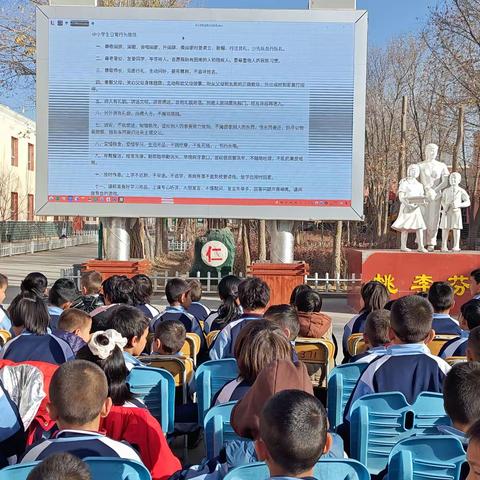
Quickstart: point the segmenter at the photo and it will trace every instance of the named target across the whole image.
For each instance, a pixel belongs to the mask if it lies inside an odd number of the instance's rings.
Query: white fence
[[[97,232],[86,232],[82,234],[60,239],[56,238],[41,240],[34,240],[22,242],[6,243],[0,243],[0,257],[4,257],[16,255],[31,254],[36,252],[67,248],[68,247],[93,243],[97,241]]]

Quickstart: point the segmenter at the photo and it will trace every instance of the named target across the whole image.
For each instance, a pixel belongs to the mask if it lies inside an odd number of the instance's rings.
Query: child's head
[[[363,307],[362,311],[366,312],[370,312],[374,310],[383,309],[385,305],[389,300],[389,295],[387,290],[385,286],[381,283],[377,281],[371,281],[364,284],[361,288],[361,295],[363,302]]]
[[[480,398],[479,394],[480,388],[480,363],[476,362],[465,362],[454,365],[446,376],[443,387],[444,407],[447,414],[450,418],[454,427],[462,431],[466,432],[471,425],[478,419],[480,419]]]
[[[142,305],[149,304],[151,300],[153,293],[153,285],[151,279],[147,275],[139,274],[132,277],[132,280],[134,284],[134,305]]]
[[[238,363],[239,376],[252,385],[259,374],[264,367],[276,360],[291,360],[292,348],[283,331],[277,326],[271,322],[261,320],[248,322],[241,331],[236,340],[234,348],[234,355]]]
[[[240,304],[245,312],[256,312],[263,313],[270,300],[270,290],[267,284],[259,278],[255,277],[244,279],[239,285],[238,290]]]
[[[108,385],[105,373],[95,364],[87,361],[76,360],[63,363],[56,371],[52,377],[49,389],[50,402],[46,405],[51,419],[56,422],[60,429],[98,430],[101,417],[108,415],[112,404],[108,394]]]
[[[100,331],[93,333],[91,338],[87,345],[81,348],[76,355],[76,359],[85,360],[95,364],[102,369],[106,376],[108,384],[108,395],[111,399],[114,405],[122,406],[126,402],[133,398],[127,383],[127,378],[129,373],[126,366],[122,350],[128,341],[115,330],[111,329],[104,331]]]
[[[47,307],[42,298],[33,293],[27,292],[19,294],[15,297],[9,307],[8,311],[9,317],[17,335],[23,330],[34,334],[41,335],[46,334],[50,319]]]
[[[269,468],[271,476],[286,476],[299,478],[312,476],[312,470],[322,455],[330,450],[331,438],[327,431],[327,418],[325,410],[320,401],[314,396],[299,390],[283,390],[275,395],[265,404],[260,417],[260,428],[259,437],[255,443],[258,459],[266,462]]]
[[[61,330],[72,333],[80,337],[87,343],[90,339],[90,334],[92,323],[92,319],[89,314],[81,310],[75,308],[71,308],[63,311],[59,318],[58,327]]]
[[[127,339],[127,343],[124,349],[133,355],[137,356],[141,354],[145,348],[149,331],[149,324],[143,313],[135,307],[126,305],[121,305],[113,307],[108,321],[108,328],[114,329],[121,334],[121,336]]]
[[[240,278],[234,275],[228,275],[221,279],[218,285],[218,292],[220,299],[224,302],[228,299],[232,298],[236,301],[238,298],[238,289],[239,285],[242,281]]]
[[[201,300],[202,296],[202,286],[201,284],[198,280],[192,279],[187,282],[189,284],[190,288],[190,297],[192,302],[198,302]]]
[[[178,306],[181,305],[185,308],[189,307],[191,303],[190,291],[191,287],[184,279],[178,278],[173,278],[168,281],[165,288],[165,292],[168,303],[173,306],[174,305]]]
[[[316,312],[320,312],[322,307],[322,298],[320,294],[316,291],[310,288],[305,290],[300,291],[296,296],[294,304],[299,312],[305,312],[309,313]]]
[[[480,268],[473,270],[470,274],[470,289],[472,296],[474,296],[478,294],[480,294]]]
[[[102,285],[102,276],[100,272],[96,271],[86,271],[81,274],[80,283],[81,291],[83,295],[94,295],[99,293]]]
[[[296,302],[296,298],[300,293],[305,291],[312,290],[312,288],[306,284],[300,284],[295,287],[292,291],[290,299],[290,304],[294,305]]]
[[[428,300],[418,296],[413,295],[398,299],[393,305],[391,310],[390,325],[390,332],[389,336],[392,343],[402,344],[423,343],[429,343],[433,338],[435,333],[432,329],[433,313],[433,308]]]
[[[20,286],[21,292],[30,292],[35,294],[40,297],[45,297],[48,284],[47,277],[39,272],[31,272],[25,277]]]
[[[56,280],[49,292],[49,303],[60,308],[64,310],[70,307],[75,299],[77,298],[78,294],[75,284],[73,281],[66,278],[61,278]]]
[[[132,280],[125,276],[118,275],[114,275],[103,281],[102,286],[106,305],[115,304],[123,304],[132,305],[133,301],[134,284]]]
[[[467,346],[467,350],[466,354],[468,361],[480,361],[480,326],[471,329],[469,334]]]
[[[287,339],[291,341],[296,339],[300,330],[300,326],[297,311],[293,305],[286,304],[270,306],[264,313],[264,319],[273,323],[279,327],[284,333]]]
[[[88,465],[78,457],[69,453],[65,452],[61,453],[52,454],[35,467],[28,475],[26,480],[91,480],[91,475]]]
[[[366,319],[364,331],[364,339],[366,344],[370,347],[376,347],[386,345],[389,341],[390,319],[390,311],[383,309],[379,310],[375,310],[369,313]]]
[[[6,296],[6,291],[8,287],[8,277],[0,273],[0,304],[5,300]]]
[[[155,332],[153,344],[153,352],[163,355],[175,355],[181,350],[185,342],[186,336],[186,330],[184,325],[178,320],[166,320],[158,323]]]
[[[455,303],[454,298],[454,293],[453,289],[449,283],[445,282],[434,282],[431,286],[428,293],[428,299],[432,305],[435,313],[448,313]]]
[[[466,480],[480,480],[480,420],[477,420],[471,427],[468,432],[469,441],[467,451],[467,459],[469,466],[469,473]]]
[[[476,299],[472,299],[461,306],[461,316],[460,325],[463,330],[471,330],[476,327],[480,325],[480,300]]]

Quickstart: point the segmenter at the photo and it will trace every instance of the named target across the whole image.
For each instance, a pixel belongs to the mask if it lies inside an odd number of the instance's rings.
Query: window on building
[[[16,192],[11,192],[11,212],[10,219],[13,221],[18,221],[18,193]]]
[[[18,166],[18,138],[14,137],[11,137],[11,165],[14,166]]]
[[[34,195],[32,194],[28,194],[27,201],[27,220],[29,221],[33,221],[34,219]]]
[[[28,170],[30,171],[34,171],[34,145],[30,143],[28,143]]]

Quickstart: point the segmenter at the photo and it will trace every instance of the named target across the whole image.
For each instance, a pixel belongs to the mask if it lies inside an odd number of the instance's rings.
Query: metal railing
[[[34,240],[22,242],[6,243],[0,243],[0,257],[4,257],[16,255],[31,254],[36,252],[67,248],[69,247],[94,243],[97,241],[97,232],[85,232],[85,233],[66,238],[56,238],[41,240]]]

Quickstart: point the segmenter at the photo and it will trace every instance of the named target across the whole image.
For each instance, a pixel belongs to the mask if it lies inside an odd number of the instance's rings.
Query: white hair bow
[[[122,351],[128,342],[126,338],[122,337],[120,333],[113,329],[109,329],[105,331],[98,331],[93,334],[88,344],[89,348],[92,353],[98,357],[103,360],[109,357],[117,345]],[[100,344],[98,341],[98,336],[104,336],[108,339],[108,343],[105,345]]]

